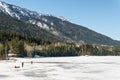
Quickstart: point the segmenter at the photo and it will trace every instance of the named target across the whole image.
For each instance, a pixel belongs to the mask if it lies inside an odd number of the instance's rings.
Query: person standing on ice
[[[31,64],[33,64],[33,61],[31,61]]]
[[[24,67],[24,62],[22,62],[22,67]]]

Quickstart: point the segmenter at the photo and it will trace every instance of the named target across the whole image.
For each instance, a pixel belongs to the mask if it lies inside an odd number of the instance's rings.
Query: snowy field
[[[17,61],[12,60],[6,61],[0,61],[0,80],[120,80],[120,57],[109,56],[105,57],[87,56],[82,56],[78,57],[65,57],[49,58],[45,58],[27,59],[17,58]],[[24,65],[24,66],[22,69],[21,62],[25,62]],[[15,66],[19,66],[21,68],[14,68]],[[32,61],[33,61],[33,64],[29,63]]]

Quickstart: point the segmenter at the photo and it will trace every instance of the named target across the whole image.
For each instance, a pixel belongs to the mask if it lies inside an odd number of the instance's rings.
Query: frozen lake
[[[120,80],[120,57],[110,56],[103,57],[89,56],[81,56],[79,57],[66,57],[48,58],[43,58],[31,59],[27,59],[17,58],[17,61],[0,61],[0,80]],[[25,62],[24,66],[22,69],[21,65],[21,62]],[[20,66],[20,68],[14,68],[14,66]],[[33,61],[33,64],[30,63],[30,61]]]

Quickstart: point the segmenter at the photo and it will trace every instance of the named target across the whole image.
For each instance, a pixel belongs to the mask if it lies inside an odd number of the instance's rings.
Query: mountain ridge
[[[83,26],[70,22],[64,18],[59,18],[55,16],[50,15],[46,15],[40,14],[34,11],[31,11],[27,9],[16,6],[9,4],[8,4],[4,2],[0,2],[0,13],[3,13],[10,16],[15,19],[17,19],[25,23],[31,24],[36,26],[38,28],[44,29],[46,31],[55,36],[60,37],[64,40],[67,41],[77,42],[78,43],[82,41],[83,42],[91,44],[95,44],[112,45],[120,45],[120,42],[112,39],[112,38],[106,36],[102,34],[98,33]],[[36,31],[40,34],[42,34],[38,31],[40,30]],[[31,32],[33,32],[32,29]],[[20,28],[19,26],[18,28]],[[36,36],[38,36],[37,34]]]

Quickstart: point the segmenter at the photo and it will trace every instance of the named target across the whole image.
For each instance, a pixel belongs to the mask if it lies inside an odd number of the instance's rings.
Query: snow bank
[[[120,57],[110,56],[103,57],[89,56],[81,56],[79,57],[59,57],[53,58],[55,57],[47,58],[16,58],[16,60],[0,61],[0,80],[120,80],[120,62]],[[22,69],[22,62],[24,62],[24,66]],[[15,68],[15,66],[19,66],[21,68]],[[31,60],[34,63],[32,64],[31,65]]]

